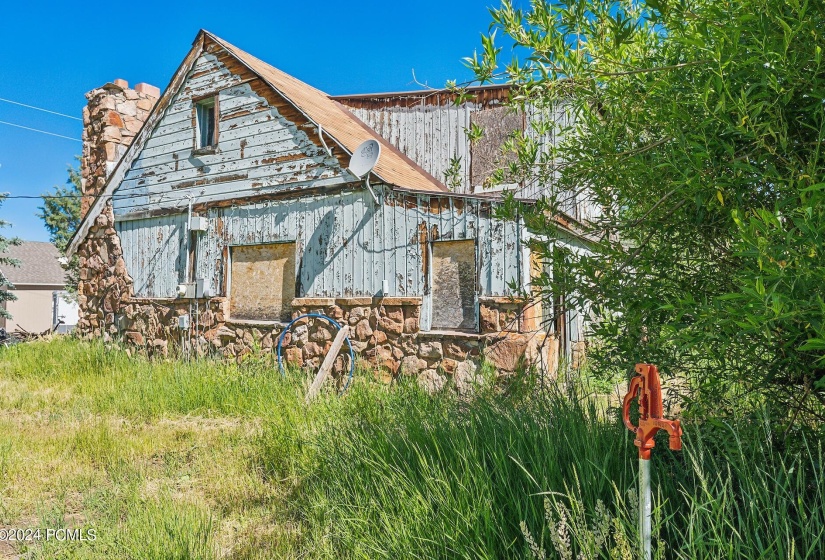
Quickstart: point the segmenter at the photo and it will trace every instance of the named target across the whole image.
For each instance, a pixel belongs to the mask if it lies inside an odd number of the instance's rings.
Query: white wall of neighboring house
[[[66,274],[61,264],[61,254],[53,244],[47,242],[23,241],[19,244],[7,246],[2,256],[17,264],[4,263],[0,272],[0,284],[16,296],[16,300],[3,302],[2,306],[12,317],[8,319],[0,318],[0,326],[8,332],[19,330],[35,333],[53,330],[57,316],[65,316],[64,322],[70,325],[77,324],[77,310],[69,304],[65,295]],[[61,292],[63,296],[55,297],[55,292]]]
[[[12,315],[11,319],[0,320],[0,327],[5,328],[7,332],[22,330],[33,333],[40,333],[53,329],[58,320],[62,321],[57,331],[62,333],[71,331],[78,321],[78,308],[77,303],[71,300],[62,286],[21,286],[11,291],[17,296],[17,300],[5,302],[5,309]]]

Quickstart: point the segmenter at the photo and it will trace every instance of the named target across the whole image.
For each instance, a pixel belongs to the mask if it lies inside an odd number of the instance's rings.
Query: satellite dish
[[[381,148],[380,144],[375,139],[369,139],[360,144],[352,154],[348,170],[359,178],[366,176],[375,166],[380,156]]]

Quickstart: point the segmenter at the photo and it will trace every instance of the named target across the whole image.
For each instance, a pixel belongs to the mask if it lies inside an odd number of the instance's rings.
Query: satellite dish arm
[[[323,129],[321,124],[319,124],[318,127],[318,135],[324,149],[328,156],[332,157],[332,151],[328,146],[325,141],[323,137]]]
[[[365,185],[367,189],[368,189],[377,207],[378,204],[379,206],[379,201],[376,195],[369,182],[369,177],[370,173],[368,172],[365,177]]]

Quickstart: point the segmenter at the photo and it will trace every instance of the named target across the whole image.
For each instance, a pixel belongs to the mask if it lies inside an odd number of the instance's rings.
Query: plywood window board
[[[432,328],[450,330],[476,330],[476,305],[477,283],[476,249],[474,240],[458,240],[456,241],[438,241],[432,243]]]
[[[293,241],[267,244],[236,246],[231,247],[229,287],[230,303],[230,318],[238,320],[285,321],[291,319],[291,302],[295,296],[296,274],[295,258],[296,246]]]
[[[503,155],[502,147],[508,138],[515,132],[524,130],[524,118],[523,113],[517,112],[506,106],[498,106],[477,111],[471,114],[471,123],[479,127],[484,131],[482,137],[474,142],[471,148],[471,185],[476,186],[484,186],[495,170],[517,161],[516,154],[509,152]]]

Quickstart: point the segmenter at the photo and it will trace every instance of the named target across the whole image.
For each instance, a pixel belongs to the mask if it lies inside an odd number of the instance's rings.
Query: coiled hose
[[[341,325],[332,318],[326,315],[315,313],[307,313],[299,316],[291,321],[284,329],[278,339],[276,350],[277,352],[278,364],[281,375],[285,377],[285,370],[282,361],[282,344],[286,334],[289,331],[293,324],[302,319],[309,318],[315,318],[324,319],[339,330],[341,329]],[[339,396],[346,391],[354,375],[355,361],[355,356],[353,347],[348,336],[344,339],[349,349],[350,359],[350,371],[346,383],[339,393]]]

